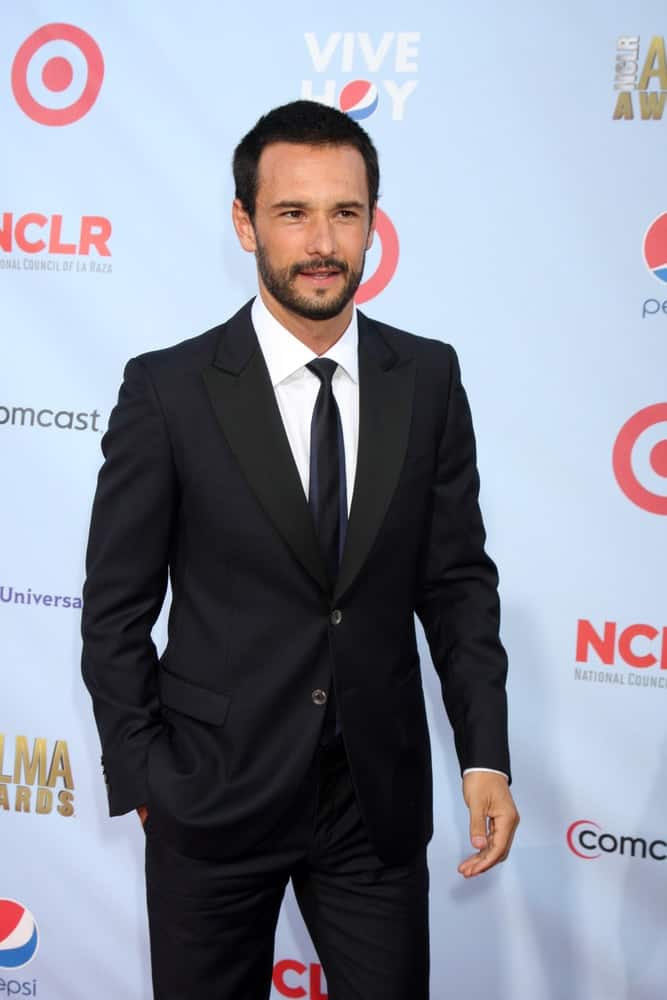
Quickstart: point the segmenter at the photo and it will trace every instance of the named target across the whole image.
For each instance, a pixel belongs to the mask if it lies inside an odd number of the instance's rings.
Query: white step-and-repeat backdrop
[[[248,11],[208,0],[14,2],[0,12],[0,111],[2,147],[0,202],[0,438],[2,446],[0,616],[2,642],[0,720],[0,995],[62,1000],[150,997],[141,831],[136,816],[109,821],[91,709],[79,676],[79,625],[85,537],[103,433],[127,358],[199,333],[227,317],[254,292],[253,260],[238,249],[230,224],[232,148],[263,111],[301,95],[336,104],[364,123],[379,147],[383,172],[380,225],[361,295],[366,312],[390,323],[455,343],[476,419],[489,549],[500,566],[510,685],[515,794],[524,819],[509,863],[475,882],[463,883],[455,867],[469,849],[456,762],[428,654],[423,657],[435,756],[437,833],[431,845],[433,997],[516,1000],[663,1000],[666,994],[667,752],[667,617],[664,598],[667,513],[667,11],[658,0],[541,3],[385,2],[275,5],[262,0]],[[287,897],[279,929],[272,998],[324,999],[326,984],[292,898]]]

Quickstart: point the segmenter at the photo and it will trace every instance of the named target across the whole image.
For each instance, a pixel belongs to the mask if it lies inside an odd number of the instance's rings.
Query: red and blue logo
[[[644,259],[649,270],[661,281],[667,283],[667,213],[663,213],[654,220],[648,228],[644,237],[643,248]]]
[[[19,902],[9,899],[0,899],[0,969],[17,969],[26,965],[34,958],[38,948],[39,940],[39,933],[36,921],[31,913]]]
[[[366,80],[355,80],[345,85],[340,95],[339,101],[340,109],[353,119],[358,121],[369,117],[377,109],[379,98],[377,86]]]

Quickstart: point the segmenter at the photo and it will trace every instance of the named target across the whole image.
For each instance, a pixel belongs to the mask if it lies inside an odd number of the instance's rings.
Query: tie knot
[[[330,388],[333,376],[338,366],[336,362],[331,359],[325,358],[317,358],[305,366],[318,377],[323,384]]]

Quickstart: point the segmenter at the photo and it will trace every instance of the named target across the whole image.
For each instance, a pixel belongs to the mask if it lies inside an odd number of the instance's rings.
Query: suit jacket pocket
[[[173,711],[186,715],[214,726],[223,726],[228,712],[230,701],[229,697],[222,693],[213,691],[186,680],[162,668],[159,672],[159,690],[161,703]]]

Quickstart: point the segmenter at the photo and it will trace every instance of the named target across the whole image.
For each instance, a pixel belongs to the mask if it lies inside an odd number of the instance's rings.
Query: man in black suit
[[[423,624],[454,733],[475,853],[458,867],[469,878],[505,859],[518,820],[509,787],[504,652],[500,642],[496,568],[485,553],[471,419],[453,348],[370,320],[352,304],[373,235],[379,180],[377,153],[364,130],[340,111],[300,100],[264,115],[235,151],[233,222],[242,247],[256,256],[260,295],[225,323],[195,339],[130,360],[106,436],[90,531],[83,622],[83,670],[100,731],[111,815],[138,809],[146,830],[147,890],[155,996],[165,1000],[264,1000],[270,991],[274,933],[282,896],[289,879],[325,970],[331,1000],[424,1000],[428,995],[427,843],[432,833],[431,761],[414,625],[415,611]],[[171,579],[168,645],[159,660],[150,636]]]

